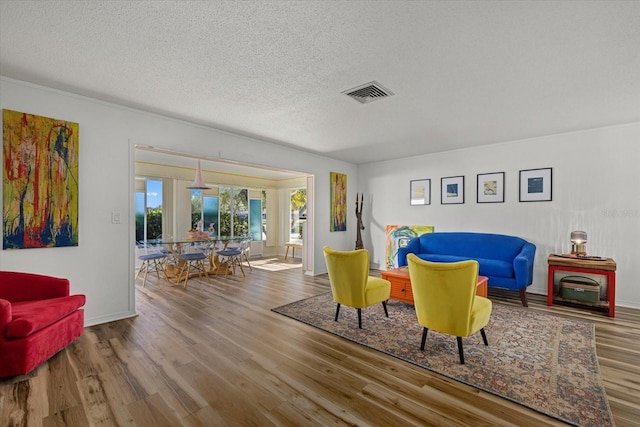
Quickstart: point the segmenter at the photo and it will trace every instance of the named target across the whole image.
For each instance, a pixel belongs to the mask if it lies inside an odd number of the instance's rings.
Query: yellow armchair
[[[478,271],[478,262],[473,260],[448,263],[438,263],[422,260],[414,254],[409,254],[407,258],[418,323],[424,327],[420,349],[424,351],[428,330],[430,329],[457,337],[460,364],[464,364],[464,355],[462,341],[462,337],[466,337],[480,331],[485,345],[489,345],[483,328],[488,324],[492,309],[492,304],[490,300],[476,295],[476,290]]]
[[[336,251],[325,245],[323,250],[328,272],[333,298],[337,305],[335,318],[337,322],[341,304],[356,308],[358,315],[358,327],[362,329],[361,309],[381,302],[386,316],[389,318],[386,303],[390,296],[391,282],[377,277],[369,276],[369,256],[366,248],[352,251]]]

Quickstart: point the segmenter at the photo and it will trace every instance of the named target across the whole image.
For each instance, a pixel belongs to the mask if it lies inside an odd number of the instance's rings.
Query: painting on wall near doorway
[[[78,246],[78,144],[79,124],[67,121],[3,109],[3,249],[16,249]]]
[[[346,216],[347,218],[346,205],[347,175],[330,171],[330,231],[346,231]]]

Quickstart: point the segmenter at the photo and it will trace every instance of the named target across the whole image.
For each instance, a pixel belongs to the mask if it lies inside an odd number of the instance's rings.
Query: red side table
[[[552,306],[554,300],[559,301],[565,301],[555,295],[554,286],[554,273],[557,271],[564,271],[572,273],[576,273],[597,274],[606,276],[607,280],[607,300],[592,306],[608,308],[608,317],[615,317],[615,285],[616,277],[615,273],[617,266],[614,260],[610,258],[599,260],[584,259],[580,257],[565,255],[561,256],[557,255],[550,255],[548,258],[548,286],[547,305]]]

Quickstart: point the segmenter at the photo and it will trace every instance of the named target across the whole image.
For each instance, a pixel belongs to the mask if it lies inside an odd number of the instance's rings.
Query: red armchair
[[[28,273],[0,271],[0,377],[23,375],[33,370],[82,335],[84,327],[84,310],[80,308],[85,304],[85,295],[69,295],[69,283],[68,279]]]

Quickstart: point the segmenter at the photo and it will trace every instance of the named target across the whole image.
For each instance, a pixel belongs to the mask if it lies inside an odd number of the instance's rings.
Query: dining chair
[[[160,252],[166,255],[165,264],[165,268],[167,264],[176,264],[176,252],[173,247],[173,243],[172,243],[174,239],[172,235],[168,234],[159,234],[155,240]]]
[[[202,277],[203,273],[209,284],[210,281],[207,270],[205,265],[205,261],[208,257],[208,251],[211,248],[201,244],[198,242],[194,242],[185,248],[184,250],[179,253],[178,258],[181,265],[177,281],[179,283],[184,280],[183,286],[186,290],[188,280],[192,274],[198,273],[198,277]]]
[[[143,282],[143,287],[146,287],[147,274],[150,272],[155,272],[158,280],[160,280],[160,273],[164,274],[164,262],[166,258],[165,254],[161,252],[159,246],[142,241],[137,243],[137,248],[141,254],[137,257],[141,262],[140,268],[139,268],[134,280],[137,281],[142,271],[144,271]]]
[[[246,278],[242,263],[242,259],[243,251],[241,245],[233,242],[229,242],[224,249],[216,251],[221,265],[224,269],[225,281],[227,278],[230,270],[232,270],[233,274],[236,275],[236,267],[239,266],[243,276]]]

